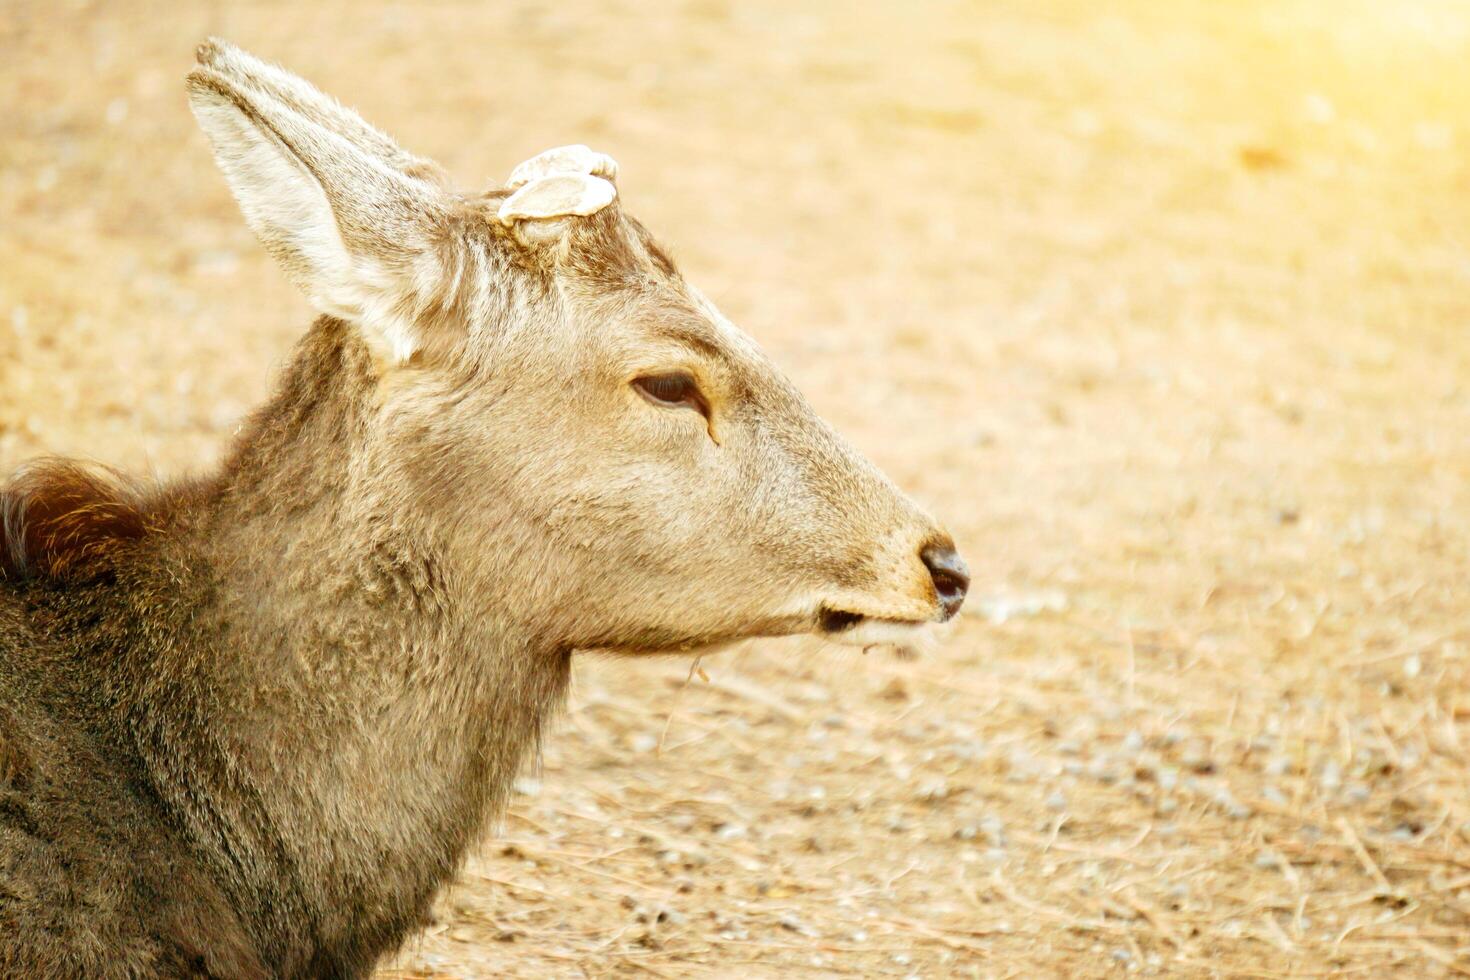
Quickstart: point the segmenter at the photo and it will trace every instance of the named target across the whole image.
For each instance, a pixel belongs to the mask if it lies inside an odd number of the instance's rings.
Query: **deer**
[[[425,923],[433,900],[506,808],[512,784],[566,699],[574,654],[595,650],[629,657],[696,654],[750,639],[810,634],[854,646],[909,643],[957,614],[970,580],[951,535],[829,427],[758,347],[682,276],[669,254],[622,205],[615,161],[580,144],[548,150],[517,166],[504,186],[469,193],[305,80],[219,39],[202,43],[186,83],[189,104],[248,225],[317,312],[264,405],[247,418],[212,473],[146,482],[100,464],[52,457],[21,466],[0,489],[0,975],[44,977],[363,977]]]

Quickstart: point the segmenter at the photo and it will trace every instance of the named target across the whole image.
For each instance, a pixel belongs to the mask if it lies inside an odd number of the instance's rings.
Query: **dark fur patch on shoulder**
[[[144,495],[138,486],[113,469],[62,459],[52,459],[31,463],[19,470],[0,492],[0,578],[14,580],[41,578],[66,579],[89,579],[110,572],[117,549],[142,537],[149,529]]]

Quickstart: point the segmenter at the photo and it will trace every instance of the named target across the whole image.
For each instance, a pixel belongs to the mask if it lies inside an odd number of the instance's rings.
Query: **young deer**
[[[504,807],[508,786],[565,693],[574,649],[637,654],[700,651],[745,638],[814,633],[861,645],[897,641],[957,612],[968,577],[948,535],[828,428],[753,344],[682,278],[667,255],[618,202],[613,160],[576,145],[522,163],[504,190],[457,194],[434,164],[413,156],[300,79],[221,42],[206,43],[188,80],[189,100],[249,224],[322,314],[299,346],[273,398],[249,419],[217,474],[152,490],[95,467],[52,460],[19,471],[0,501],[0,976],[360,976],[418,926],[480,832]]]

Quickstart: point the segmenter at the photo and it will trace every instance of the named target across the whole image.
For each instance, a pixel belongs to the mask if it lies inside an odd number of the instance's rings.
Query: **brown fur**
[[[87,467],[73,460],[55,459],[38,462],[17,474],[0,494],[0,578],[19,579],[35,576],[57,578],[82,577],[104,573],[112,564],[117,551],[144,535],[147,523],[141,492],[118,472],[100,467]]]
[[[146,491],[111,471],[53,459],[20,471],[0,497],[0,976],[360,977],[423,922],[430,902],[504,805],[509,785],[564,697],[573,651],[668,652],[704,649],[748,637],[830,630],[917,629],[940,614],[922,548],[947,541],[935,525],[824,425],[757,349],[676,273],[666,254],[617,205],[523,235],[492,220],[494,195],[457,196],[415,175],[426,167],[299,80],[216,43],[190,82],[196,109],[252,225],[325,312],[302,341],[271,400],[254,414],[212,476]],[[667,369],[698,378],[704,412],[651,405],[629,379]]]

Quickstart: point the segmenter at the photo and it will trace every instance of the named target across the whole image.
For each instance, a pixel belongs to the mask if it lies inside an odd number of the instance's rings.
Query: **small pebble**
[[[1105,785],[1117,782],[1120,776],[1112,765],[1110,760],[1104,757],[1100,757],[1090,762],[1087,768],[1087,773],[1089,777]]]
[[[1249,818],[1252,814],[1251,808],[1237,801],[1227,789],[1222,788],[1214,795],[1214,802],[1230,817],[1237,820]]]
[[[946,780],[941,777],[929,780],[920,786],[918,790],[918,798],[929,803],[935,803],[946,799],[950,794],[951,790]]]
[[[629,744],[633,751],[640,753],[646,753],[655,749],[658,744],[658,738],[650,733],[639,733],[632,736],[629,740]]]
[[[778,924],[783,928],[794,933],[804,936],[811,937],[816,935],[815,931],[800,919],[793,915],[788,914],[781,916],[778,920]]]
[[[747,829],[744,825],[736,823],[722,823],[716,826],[715,833],[717,838],[721,840],[736,840],[745,838],[748,833]]]

